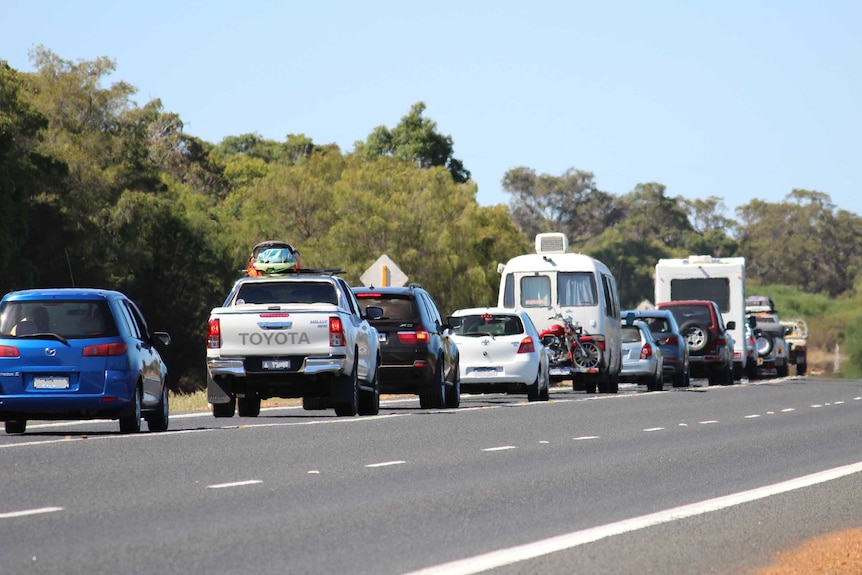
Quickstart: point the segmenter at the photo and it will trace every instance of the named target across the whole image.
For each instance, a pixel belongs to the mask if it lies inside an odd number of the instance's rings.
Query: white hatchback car
[[[622,370],[620,376],[621,381],[645,384],[649,391],[663,391],[663,360],[661,348],[655,340],[647,324],[639,320],[635,320],[630,323],[627,321],[622,327]]]
[[[542,343],[535,325],[524,310],[488,307],[457,310],[449,317],[450,335],[459,350],[459,372],[462,391],[483,393],[487,392],[526,393],[529,401],[547,401],[549,397],[549,374],[547,349]]]

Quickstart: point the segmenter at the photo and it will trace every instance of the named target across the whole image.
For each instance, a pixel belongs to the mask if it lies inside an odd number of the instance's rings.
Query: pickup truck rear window
[[[327,282],[267,282],[263,283],[247,283],[241,286],[235,300],[235,305],[250,304],[259,304],[324,303],[337,305],[338,299],[334,285]]]

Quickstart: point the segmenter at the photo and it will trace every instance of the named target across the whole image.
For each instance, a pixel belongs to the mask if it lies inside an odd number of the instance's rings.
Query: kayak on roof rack
[[[301,265],[299,252],[289,243],[278,240],[267,240],[257,244],[253,247],[245,273],[250,277],[255,277],[280,274],[299,271]]]

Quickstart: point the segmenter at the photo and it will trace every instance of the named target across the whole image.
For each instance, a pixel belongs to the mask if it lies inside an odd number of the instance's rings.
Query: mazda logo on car
[[[52,348],[48,347],[50,348],[45,348],[45,355],[49,357],[55,357],[57,352],[55,348]]]

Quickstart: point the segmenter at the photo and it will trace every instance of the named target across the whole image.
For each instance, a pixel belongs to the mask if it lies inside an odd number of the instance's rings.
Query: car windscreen
[[[635,326],[622,326],[621,331],[622,343],[636,343],[641,341],[641,332],[639,327]]]
[[[322,303],[338,305],[338,298],[334,285],[329,282],[308,282],[298,281],[276,282],[258,282],[254,281],[243,284],[240,288],[235,299],[236,305],[249,304],[303,304]]]
[[[708,306],[702,305],[679,305],[677,306],[672,306],[668,308],[674,316],[681,328],[686,323],[692,321],[696,321],[701,323],[708,327],[712,324]]]
[[[380,307],[383,311],[383,317],[378,320],[371,320],[374,322],[384,320],[408,323],[420,322],[421,317],[417,308],[415,299],[406,294],[396,294],[362,293],[356,293],[357,298],[360,302],[363,308],[370,306]]]
[[[518,316],[506,314],[475,314],[461,317],[461,324],[452,330],[455,335],[472,336],[491,335],[495,336],[506,335],[517,335],[525,333],[523,323]]]
[[[67,339],[76,339],[96,337],[113,337],[119,335],[107,302],[103,300],[65,300],[49,299],[45,300],[8,301],[0,307],[0,337],[25,337],[37,334],[55,334]]]

